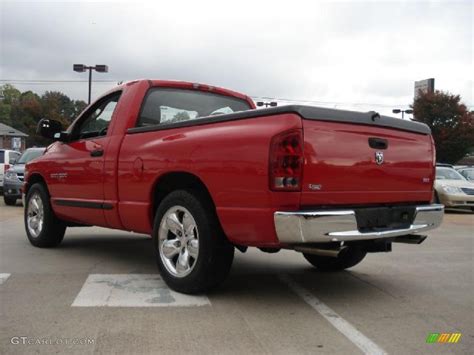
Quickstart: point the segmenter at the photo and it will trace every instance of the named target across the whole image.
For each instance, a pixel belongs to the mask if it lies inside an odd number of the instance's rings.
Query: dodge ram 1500
[[[36,247],[52,247],[60,244],[68,226],[98,226],[150,234],[159,270],[163,278],[172,289],[186,293],[204,292],[222,282],[231,267],[235,247],[243,252],[249,247],[257,247],[266,252],[275,252],[283,248],[301,252],[308,262],[323,271],[342,270],[358,264],[368,252],[388,252],[394,242],[420,244],[427,236],[418,234],[436,227],[442,222],[444,206],[432,203],[435,172],[435,150],[430,129],[425,124],[383,116],[373,112],[365,113],[305,106],[287,106],[258,109],[249,97],[226,89],[185,82],[138,80],[118,86],[87,107],[64,132],[58,121],[43,118],[38,125],[38,133],[55,140],[42,156],[26,165],[24,191],[26,195],[24,221],[28,240]]]

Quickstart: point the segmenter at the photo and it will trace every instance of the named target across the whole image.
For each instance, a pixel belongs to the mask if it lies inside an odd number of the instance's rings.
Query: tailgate
[[[349,122],[324,121],[311,119],[303,119],[304,146],[305,164],[303,172],[303,178],[301,204],[306,206],[323,205],[346,205],[427,202],[431,200],[434,174],[431,138],[429,134],[375,125],[353,124]]]

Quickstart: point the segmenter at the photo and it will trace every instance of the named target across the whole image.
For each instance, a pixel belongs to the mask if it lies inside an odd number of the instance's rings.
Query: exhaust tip
[[[339,248],[335,249],[324,249],[307,246],[295,246],[294,249],[296,251],[308,254],[338,258],[337,257],[347,250],[347,246],[343,246]]]

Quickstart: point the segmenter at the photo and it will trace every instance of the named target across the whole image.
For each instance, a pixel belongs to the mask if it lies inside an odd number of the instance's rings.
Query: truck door
[[[89,108],[74,125],[70,132],[70,139],[66,142],[58,145],[55,149],[55,160],[50,164],[48,186],[50,191],[53,208],[58,216],[81,223],[103,226],[107,226],[103,211],[109,207],[104,201],[104,158],[110,138],[107,132],[120,96],[119,92],[105,97]]]

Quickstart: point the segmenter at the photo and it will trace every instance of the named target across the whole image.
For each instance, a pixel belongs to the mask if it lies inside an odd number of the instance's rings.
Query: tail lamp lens
[[[292,130],[280,134],[274,137],[271,142],[270,153],[269,171],[270,181],[270,189],[276,191],[301,191],[302,176],[303,168],[303,139],[301,130]]]

